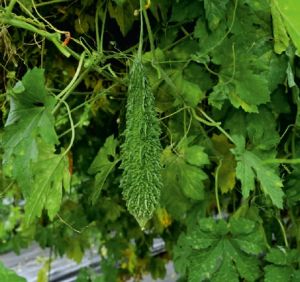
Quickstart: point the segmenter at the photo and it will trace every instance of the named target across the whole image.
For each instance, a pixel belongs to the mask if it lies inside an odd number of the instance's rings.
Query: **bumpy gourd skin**
[[[128,210],[136,219],[142,228],[151,217],[159,202],[162,186],[160,157],[161,151],[161,146],[159,138],[160,132],[159,121],[155,112],[154,97],[150,88],[142,63],[138,58],[134,60],[129,76],[129,84],[126,111],[126,128],[124,132],[125,140],[121,147],[122,157],[122,161],[121,168],[123,168],[123,172],[120,185],[123,190],[123,196],[126,201]]]

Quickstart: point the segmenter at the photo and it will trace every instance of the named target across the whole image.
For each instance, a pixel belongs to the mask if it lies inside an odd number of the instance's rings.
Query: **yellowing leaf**
[[[42,267],[38,272],[37,278],[37,282],[48,282],[48,273],[50,265],[49,261],[47,260]]]
[[[218,181],[219,187],[222,192],[222,193],[226,193],[232,190],[235,186],[236,180],[235,182],[236,172],[235,173],[236,166],[236,162],[234,156],[230,150],[234,147],[233,145],[229,143],[226,137],[222,134],[218,135],[213,135],[212,140],[214,147],[217,152],[219,157],[222,159],[222,163],[220,169],[219,168]]]
[[[87,33],[89,29],[89,24],[86,17],[82,16],[80,16],[76,19],[75,24],[75,29],[77,33],[82,34]]]
[[[68,245],[66,252],[67,257],[74,260],[75,262],[80,263],[82,259],[84,254],[81,248],[80,243],[78,240],[74,239],[71,239],[73,240],[69,242]]]
[[[161,225],[165,228],[169,226],[170,224],[171,226],[172,220],[170,216],[165,208],[158,208],[156,212],[156,214]]]
[[[136,269],[137,261],[137,257],[135,251],[135,249],[133,245],[130,245],[128,248],[123,251],[123,255],[126,260],[127,261],[123,262],[122,267],[129,270],[130,273],[134,273],[135,267]]]

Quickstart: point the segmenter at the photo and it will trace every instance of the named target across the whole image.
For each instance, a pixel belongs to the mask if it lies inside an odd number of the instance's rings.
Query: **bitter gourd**
[[[161,153],[161,146],[159,138],[160,134],[160,130],[159,121],[155,110],[154,97],[147,79],[141,59],[137,57],[134,61],[129,74],[129,83],[126,110],[126,128],[124,132],[125,142],[121,145],[122,161],[121,166],[123,172],[120,185],[123,190],[123,196],[126,201],[128,210],[136,219],[141,227],[143,228],[152,215],[159,203],[162,186],[160,157]]]

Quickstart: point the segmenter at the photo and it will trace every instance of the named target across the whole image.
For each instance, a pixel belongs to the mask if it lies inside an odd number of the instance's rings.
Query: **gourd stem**
[[[143,13],[145,21],[148,34],[149,38],[151,52],[152,54],[152,58],[155,59],[156,59],[155,52],[155,48],[153,35],[150,23],[147,12],[144,8],[143,10]]]
[[[142,56],[143,40],[143,11],[142,13],[143,9],[143,0],[140,0],[140,35],[139,42],[138,53],[138,57],[141,61]]]

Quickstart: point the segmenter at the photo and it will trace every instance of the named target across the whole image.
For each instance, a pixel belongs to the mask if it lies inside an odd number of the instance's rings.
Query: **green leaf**
[[[203,200],[204,196],[204,186],[203,181],[208,177],[202,170],[203,166],[209,163],[208,157],[201,146],[197,145],[190,145],[189,143],[193,138],[181,142],[181,145],[174,152],[171,147],[166,147],[163,152],[162,157],[163,170],[162,171],[162,177],[164,184],[164,188],[162,191],[162,197],[161,204],[167,208],[167,209],[174,218],[181,218],[191,207],[195,201]]]
[[[178,150],[177,154],[173,153],[170,147],[166,148],[163,153],[163,163],[165,167],[163,171],[163,179],[165,179],[165,185],[169,185],[172,187],[176,185],[180,188],[181,192],[187,197],[194,200],[202,200],[204,197],[204,186],[203,182],[208,176],[203,172],[202,167],[209,162],[207,154],[203,152],[203,147],[196,145],[189,146],[187,141],[182,143]]]
[[[265,260],[271,263],[282,266],[287,265],[293,264],[298,262],[300,257],[299,256],[299,251],[295,249],[290,249],[292,250],[287,249],[282,248],[284,247],[277,247],[279,248],[274,248],[270,249],[265,258]]]
[[[111,135],[106,140],[104,144],[100,149],[90,167],[88,171],[91,174],[96,174],[95,178],[94,191],[91,197],[93,204],[95,204],[103,188],[107,178],[119,160],[119,158],[116,152],[116,149],[118,145],[118,141]]]
[[[176,97],[175,105],[182,104],[186,105],[187,106],[194,107],[204,98],[204,94],[202,90],[200,89],[199,85],[193,82],[186,80],[180,70],[172,76],[172,80],[173,80],[176,87],[177,92],[176,93]]]
[[[233,148],[232,151],[236,157],[237,163],[236,174],[237,178],[241,181],[242,187],[242,191],[243,197],[248,198],[250,191],[254,190],[255,186],[255,178],[259,181],[261,189],[264,193],[270,197],[274,205],[279,208],[283,208],[283,198],[284,194],[281,188],[283,185],[281,180],[279,176],[275,173],[273,169],[263,163],[263,161],[254,153],[245,149],[245,142],[244,138],[240,136],[236,136],[235,140],[237,146],[234,150]]]
[[[290,267],[283,267],[271,265],[269,265],[264,268],[265,273],[264,282],[283,282],[283,281],[287,282],[291,281],[291,276],[292,268]]]
[[[286,28],[295,46],[296,46],[298,55],[300,55],[300,25],[299,18],[300,6],[300,2],[296,0],[274,0],[273,4],[276,5],[277,8],[284,22]]]
[[[269,282],[273,281],[277,282],[286,281],[298,281],[294,280],[299,274],[295,267],[299,262],[299,251],[295,249],[289,250],[281,247],[277,247],[279,248],[274,248],[270,249],[265,258],[266,262],[272,263],[272,265],[268,265],[264,267],[265,277],[264,281]]]
[[[259,113],[245,113],[241,111],[233,112],[226,120],[225,128],[228,128],[233,135],[242,135],[249,139],[248,143],[251,148],[253,152],[262,158],[269,156],[269,157],[274,158],[274,154],[276,154],[276,148],[280,140],[280,137],[277,128],[277,122],[276,115],[268,107],[264,106],[259,106]],[[266,121],[262,123],[261,120]]]
[[[300,184],[300,170],[299,168],[295,168],[292,173],[288,176],[287,182],[285,187],[286,191],[287,203],[289,207],[297,206],[299,204],[300,200],[300,189],[298,189],[298,188]]]
[[[228,281],[239,281],[239,278],[243,278],[248,281],[255,281],[259,276],[259,261],[257,255],[264,250],[263,236],[257,230],[256,223],[246,219],[231,219],[228,224],[223,220],[216,221],[210,218],[199,218],[199,225],[193,225],[186,235],[181,236],[175,249],[174,261],[176,269],[187,273],[189,282],[209,280],[212,281],[221,281],[222,277],[228,277]],[[236,232],[241,228],[244,232]],[[185,253],[181,252],[185,249]]]
[[[214,32],[208,32],[206,28],[201,22],[196,24],[195,31],[197,30],[197,38],[199,35],[199,45],[201,49],[198,56],[204,57],[206,53],[211,56],[211,62],[219,66],[220,69],[216,68],[217,72],[218,81],[209,97],[209,103],[214,106],[220,108],[223,104],[225,100],[229,100],[233,106],[237,108],[241,107],[245,112],[258,112],[258,105],[269,103],[271,92],[269,88],[269,80],[268,69],[266,66],[270,64],[268,55],[270,48],[266,39],[270,34],[269,24],[270,16],[268,10],[256,12],[249,7],[250,3],[254,6],[253,1],[248,1],[247,5],[244,2],[238,6],[235,20],[230,31],[230,37],[226,37],[226,28],[232,24],[229,19],[227,24],[220,25]],[[211,47],[207,48],[208,42],[214,42]],[[217,34],[223,26],[223,31],[217,37]],[[256,25],[261,27],[257,29]]]
[[[126,36],[129,31],[130,31],[135,20],[139,19],[139,17],[135,17],[134,15],[134,11],[139,9],[139,5],[137,6],[135,5],[136,1],[128,0],[124,1],[118,1],[118,5],[114,5],[111,1],[108,4],[108,11],[111,17],[114,18],[119,26],[121,32],[124,37]]]
[[[48,94],[45,88],[44,70],[35,68],[26,73],[21,81],[16,84],[11,93],[10,110],[4,131],[2,144],[4,150],[3,163],[11,172],[12,177],[16,179],[22,188],[25,195],[27,195],[31,185],[32,173],[30,168],[31,162],[37,160],[38,156],[38,148],[37,141],[40,137],[45,143],[53,145],[58,143],[57,135],[54,129],[54,119],[51,113],[55,101],[53,97]]]
[[[180,23],[187,21],[187,22],[191,21],[195,18],[199,18],[199,13],[202,9],[200,1],[194,1],[192,2],[188,0],[180,0],[182,1],[177,1],[172,3],[172,12],[171,19],[169,20],[176,22],[182,22]]]
[[[252,62],[247,62],[247,60],[235,62],[234,70],[231,64],[222,63],[219,83],[214,87],[214,91],[209,95],[209,103],[218,108],[222,105],[225,99],[229,99],[233,106],[237,108],[241,107],[245,112],[258,112],[257,106],[266,103],[270,101],[270,92],[268,86],[268,80],[263,75],[256,73]],[[257,95],[253,95],[253,93],[258,93]]]
[[[294,271],[292,279],[292,282],[295,282],[300,281],[300,270],[296,270],[298,271]]]
[[[206,19],[207,17],[209,27],[212,31],[216,29],[219,25],[223,18],[224,19],[225,18],[227,9],[228,0],[223,1],[215,0],[204,0],[204,4]]]
[[[248,219],[242,218],[237,218],[239,219],[232,218],[230,221],[230,229],[232,234],[238,238],[233,239],[233,240],[245,253],[253,255],[259,255],[261,252],[261,237],[253,237],[252,234],[255,230],[256,227],[257,229],[256,223]]]
[[[275,149],[280,140],[280,137],[276,127],[277,127],[276,118],[270,109],[264,106],[260,106],[258,114],[247,114],[246,119],[247,126],[246,127],[248,134],[252,144],[255,148],[256,151],[263,151],[261,152],[271,151]],[[264,122],[259,122],[264,119]]]
[[[280,54],[286,50],[289,45],[289,38],[288,36],[279,10],[275,3],[276,0],[271,0],[271,8],[273,24],[274,42],[274,49],[277,54]]]
[[[199,18],[196,23],[194,31],[194,37],[198,39],[198,43],[199,47],[198,48],[198,52],[195,52],[191,55],[194,60],[199,63],[208,63],[210,60],[209,56],[208,56],[212,50],[213,50],[223,41],[224,35],[226,32],[226,26],[225,24],[219,25],[217,29],[214,30],[214,32],[210,32],[205,21],[201,18]]]
[[[162,17],[162,19],[165,23],[168,19],[168,14],[170,6],[173,3],[168,0],[151,0],[151,4],[150,9],[152,13],[157,20],[158,22]]]
[[[13,271],[5,267],[1,261],[0,263],[0,281],[3,282],[26,282],[25,278],[23,278],[19,276]]]
[[[30,195],[26,197],[25,214],[25,219],[28,224],[32,222],[34,218],[40,216],[44,207],[47,211],[50,219],[52,220],[59,210],[62,198],[62,187],[69,191],[70,181],[70,177],[68,159],[63,155],[55,155],[52,150],[44,146],[42,149],[42,153],[38,162],[33,163],[32,167],[33,175],[33,186],[31,189]]]
[[[236,108],[240,107],[247,112],[257,112],[257,106],[266,103],[270,101],[270,92],[268,88],[268,84],[267,80],[260,75],[256,74],[249,69],[244,68],[240,67],[242,68],[236,72],[235,79],[233,83],[234,87],[229,93],[229,98],[231,102]],[[258,93],[258,95],[253,96],[253,93]]]
[[[204,148],[200,146],[196,145],[186,146],[188,145],[185,146],[180,148],[179,152],[183,154],[183,158],[187,161],[186,162],[192,165],[198,166],[200,167],[206,164],[209,164],[209,160],[207,155],[204,151]]]
[[[288,260],[287,256],[288,254],[286,250],[284,249],[276,248],[274,248],[270,250],[266,256],[265,260],[272,263],[279,265],[286,265],[288,264]]]
[[[112,0],[119,6],[120,6],[124,5],[127,0]]]

